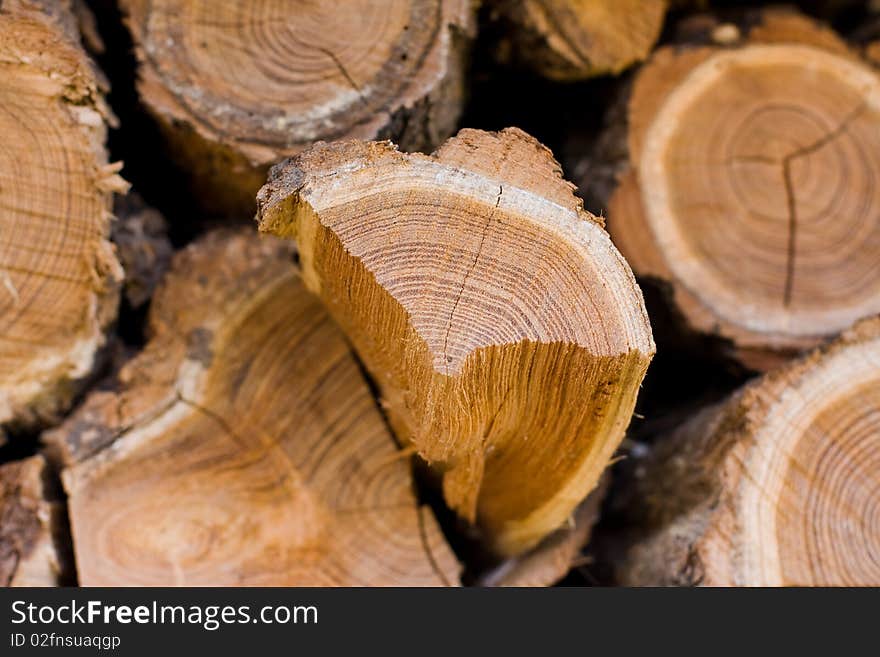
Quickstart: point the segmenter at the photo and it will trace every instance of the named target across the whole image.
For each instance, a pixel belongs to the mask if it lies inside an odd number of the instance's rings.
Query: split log
[[[115,390],[95,391],[66,423],[45,437],[55,458],[68,465],[61,476],[68,494],[73,540],[81,585],[440,585],[457,583],[457,565],[430,511],[415,501],[409,463],[399,454],[345,341],[316,300],[304,290],[287,245],[254,235],[213,233],[179,254],[151,304],[151,339],[143,352],[121,370]]]
[[[496,9],[508,25],[513,43],[502,45],[501,52],[508,50],[512,56],[549,78],[561,81],[578,80],[600,75],[616,74],[647,57],[659,37],[668,3],[667,0],[496,0]]]
[[[361,0],[341,6],[334,3],[297,3],[250,1],[235,3],[170,0],[120,0],[134,42],[139,65],[139,91],[143,102],[167,134],[171,153],[193,177],[194,189],[204,204],[213,210],[243,216],[254,213],[254,195],[265,180],[268,166],[318,141],[351,138],[395,138],[408,149],[432,149],[453,132],[463,103],[463,77],[467,45],[474,28],[473,3],[469,0]]]
[[[0,21],[0,125],[4,148],[0,149],[0,304],[0,423],[32,424],[52,420],[68,406],[79,382],[93,370],[97,353],[105,341],[105,330],[116,316],[121,269],[109,241],[112,192],[126,190],[126,185],[117,174],[121,164],[109,164],[104,146],[106,126],[113,119],[103,100],[104,88],[95,69],[74,38],[75,21],[65,13],[65,3],[51,3],[52,13],[41,12],[42,3],[15,0],[1,4]]]
[[[56,586],[64,583],[65,571],[69,564],[62,551],[56,547],[63,522],[63,507],[50,493],[47,481],[47,465],[42,456],[34,456],[25,460],[8,463],[0,466],[0,586]]]
[[[347,334],[380,389],[388,417],[400,441],[411,444],[441,478],[445,500],[462,518],[477,524],[490,548],[504,557],[519,554],[562,525],[596,483],[628,426],[639,385],[655,350],[640,290],[597,219],[583,210],[548,149],[518,129],[498,133],[464,130],[432,156],[400,154],[390,142],[348,142],[317,146],[278,168],[258,196],[261,229],[297,240],[306,285],[320,296]]]
[[[597,486],[577,508],[567,524],[546,537],[533,549],[521,555],[507,560],[481,578],[478,584],[488,587],[546,587],[555,585],[564,578],[578,562],[583,548],[588,544],[594,526],[600,515],[601,506],[606,494],[610,477],[606,474]]]
[[[749,586],[880,585],[880,343],[880,317],[862,321],[833,344],[744,388],[724,404],[704,411],[660,442],[657,453],[641,466],[635,514],[648,530],[630,551],[620,573],[623,583],[631,585],[744,585]]]
[[[829,30],[795,14],[769,12],[746,33],[745,41],[730,47],[662,48],[639,73],[628,102],[628,166],[609,205],[609,232],[637,273],[667,283],[685,320],[695,329],[729,339],[739,360],[756,369],[766,369],[839,333],[858,319],[880,312],[880,113],[880,75]]]

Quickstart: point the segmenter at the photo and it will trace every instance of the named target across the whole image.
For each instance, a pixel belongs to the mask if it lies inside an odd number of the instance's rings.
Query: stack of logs
[[[880,585],[880,40],[847,41],[826,25],[791,10],[740,11],[728,21],[692,15],[656,48],[668,9],[666,0],[487,0],[480,14],[471,0],[360,0],[342,15],[334,3],[118,1],[96,23],[123,20],[136,55],[138,99],[164,138],[158,147],[206,214],[228,220],[186,245],[169,243],[165,219],[136,195],[107,153],[108,128],[125,129],[107,103],[108,83],[82,44],[103,49],[93,14],[80,0],[3,0],[0,7],[0,416],[0,527],[0,582],[9,585],[278,585],[455,586],[465,581],[491,585],[553,585],[579,562],[602,509],[617,509],[625,527],[605,542],[615,581],[630,585]],[[568,183],[549,149],[516,127],[490,133],[461,125],[476,26],[488,22],[502,35],[490,48],[499,66],[520,67],[561,83],[623,72],[601,136],[571,164],[580,185]],[[636,445],[626,434],[656,345],[639,282],[660,290],[680,335],[708,335],[726,360],[753,373],[744,386]],[[143,345],[121,340],[121,319],[145,322]]]

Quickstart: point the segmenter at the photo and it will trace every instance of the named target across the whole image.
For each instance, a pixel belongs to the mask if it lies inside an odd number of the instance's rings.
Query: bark
[[[638,466],[630,507],[632,521],[643,528],[618,569],[621,582],[628,585],[793,586],[880,585],[880,515],[877,511],[877,494],[880,478],[880,317],[862,321],[833,343],[750,384],[716,407],[708,408],[659,441],[655,453]]]
[[[51,493],[45,460],[40,456],[34,456],[24,460],[0,465],[0,583],[4,586],[56,586],[66,583],[70,565],[65,550],[57,547],[63,540],[63,506]]]
[[[5,136],[0,158],[0,234],[4,235],[0,255],[0,424],[30,425],[56,420],[95,366],[97,355],[105,342],[105,331],[116,316],[121,270],[109,240],[112,194],[128,187],[117,174],[121,164],[109,164],[104,144],[107,126],[113,119],[102,98],[106,89],[100,76],[79,45],[75,23],[66,3],[41,3],[16,0],[4,2],[0,11],[0,107],[0,134]]]
[[[467,47],[474,30],[474,4],[468,0],[411,0],[393,3],[377,0],[363,0],[344,9],[325,3],[304,5],[291,12],[284,3],[245,2],[219,6],[214,2],[120,0],[134,41],[139,65],[139,90],[142,101],[165,131],[171,152],[192,179],[194,191],[209,210],[238,217],[254,214],[254,199],[270,165],[318,141],[348,138],[394,138],[406,149],[432,149],[453,131],[463,103],[463,77]]]
[[[399,454],[344,339],[315,299],[304,290],[287,245],[251,234],[211,233],[177,255],[150,308],[151,339],[144,350],[120,370],[115,387],[93,392],[75,414],[45,438],[54,459],[65,467],[62,477],[68,496],[73,540],[81,585],[396,585],[456,585],[459,568],[430,511],[416,502],[408,461]]]
[[[579,502],[594,488],[629,423],[638,388],[655,350],[641,295],[629,269],[596,218],[584,212],[549,151],[522,131],[509,129],[497,134],[466,129],[431,156],[401,154],[387,143],[353,141],[316,147],[277,169],[259,195],[261,230],[296,239],[307,286],[320,296],[349,337],[379,387],[391,423],[400,441],[411,444],[442,480],[444,499],[463,519],[476,523],[490,549],[505,557],[520,554],[565,523]]]

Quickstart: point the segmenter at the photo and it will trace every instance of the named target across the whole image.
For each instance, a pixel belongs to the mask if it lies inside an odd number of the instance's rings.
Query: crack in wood
[[[503,191],[503,185],[499,185],[499,189],[494,206],[484,226],[475,256],[466,272],[450,313],[445,332],[443,350],[445,373],[449,377],[449,364],[452,360],[448,353],[448,342],[454,317],[469,279],[475,269],[478,262],[482,254],[483,249],[495,212],[499,206]]]
[[[347,82],[358,95],[361,102],[365,107],[368,105],[361,88],[352,77],[335,54],[327,48],[320,47],[317,49],[331,59],[336,67]]]
[[[786,263],[786,274],[783,295],[783,303],[785,307],[790,307],[792,299],[797,251],[797,232],[798,228],[797,205],[795,187],[791,172],[791,165],[796,159],[810,155],[832,142],[845,133],[849,125],[867,109],[867,103],[862,103],[847,115],[838,126],[816,141],[808,146],[799,148],[784,157],[782,161],[783,177],[788,213],[788,237]]]

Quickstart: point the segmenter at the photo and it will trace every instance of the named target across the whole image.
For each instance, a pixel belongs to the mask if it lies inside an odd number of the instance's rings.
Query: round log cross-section
[[[151,340],[143,351],[122,368],[112,386],[91,393],[77,412],[45,437],[55,458],[68,466],[63,472],[80,584],[89,585],[193,585],[436,586],[457,584],[459,569],[430,510],[416,501],[408,461],[399,453],[341,332],[302,284],[287,245],[256,234],[210,233],[178,254],[150,305]]]
[[[657,452],[640,469],[636,510],[646,534],[635,542],[620,573],[627,584],[689,584],[767,586],[827,586],[880,585],[880,318],[861,321],[834,343],[755,382],[719,406],[705,410],[660,442]]]
[[[880,312],[880,73],[842,48],[829,48],[823,39],[788,41],[770,41],[765,30],[741,47],[722,49],[663,50],[641,71],[630,100],[629,148],[632,171],[625,175],[609,207],[609,228],[636,271],[671,282],[680,309],[692,326],[730,338],[748,363],[762,369],[775,361],[766,354],[796,352],[842,331],[856,320]]]
[[[46,14],[31,3],[5,2],[0,17],[0,178],[0,422],[30,425],[55,419],[69,405],[81,381],[94,369],[97,353],[105,341],[105,330],[116,316],[122,271],[109,240],[112,193],[128,187],[116,173],[120,167],[109,165],[104,143],[110,113],[105,105],[98,74],[68,29],[74,20],[61,3],[54,6],[55,14]]]
[[[268,165],[321,139],[391,137],[407,148],[433,148],[451,133],[460,110],[465,37],[471,30],[473,8],[468,0],[357,0],[343,4],[294,0],[250,0],[234,3],[170,0],[122,0],[140,63],[140,93],[143,101],[169,133],[173,151],[192,174],[198,190],[209,205],[253,208],[255,193],[264,180]]]

